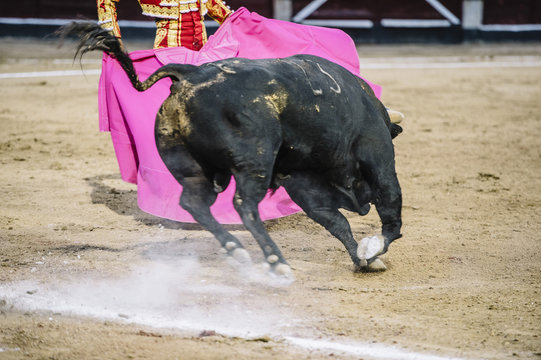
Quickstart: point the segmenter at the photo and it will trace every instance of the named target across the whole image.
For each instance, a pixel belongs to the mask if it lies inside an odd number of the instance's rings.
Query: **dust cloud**
[[[6,306],[26,311],[43,311],[58,315],[85,316],[134,323],[159,328],[167,328],[199,333],[203,331],[210,331],[229,336],[252,337],[283,333],[295,320],[273,294],[274,290],[287,288],[292,280],[280,278],[268,273],[262,264],[242,265],[229,261],[211,264],[202,263],[196,256],[166,257],[167,248],[162,248],[159,253],[153,252],[146,254],[149,259],[144,264],[134,267],[125,276],[113,278],[103,274],[93,273],[73,278],[69,281],[55,282],[20,281],[0,286],[0,298]]]

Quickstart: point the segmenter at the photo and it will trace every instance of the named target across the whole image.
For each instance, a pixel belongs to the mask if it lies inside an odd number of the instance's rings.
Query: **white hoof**
[[[269,264],[273,264],[277,262],[279,259],[277,255],[271,255],[267,257],[267,261]]]
[[[373,272],[382,272],[387,270],[387,268],[383,261],[378,258],[376,258],[373,262],[368,265],[367,270]]]
[[[242,264],[250,263],[251,262],[251,258],[248,252],[248,251],[243,248],[238,248],[234,250],[232,254],[233,258]]]
[[[360,260],[360,265],[365,268],[369,263],[366,261],[382,253],[384,249],[385,245],[385,241],[382,235],[376,235],[371,237],[366,237],[361,240],[358,245],[357,251],[357,255]]]
[[[281,263],[279,263],[274,269],[274,271],[277,275],[282,276],[287,278],[291,278],[293,277],[293,273],[291,267],[285,264]]]

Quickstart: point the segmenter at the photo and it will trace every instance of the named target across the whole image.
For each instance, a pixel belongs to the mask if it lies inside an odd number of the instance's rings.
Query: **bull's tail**
[[[167,65],[160,68],[143,82],[140,81],[134,68],[132,60],[124,49],[120,40],[108,31],[95,22],[87,21],[77,21],[63,26],[56,32],[62,39],[70,35],[74,35],[79,37],[80,41],[74,57],[81,56],[87,52],[96,50],[105,52],[116,59],[126,73],[135,89],[139,91],[145,91],[153,85],[159,80],[165,77],[169,77],[174,81],[179,81],[182,77],[182,73],[192,70],[196,67],[192,65],[175,64]]]

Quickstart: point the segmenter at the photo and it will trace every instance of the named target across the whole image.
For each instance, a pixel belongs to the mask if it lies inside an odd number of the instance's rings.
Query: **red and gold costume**
[[[216,21],[221,24],[233,12],[225,4],[222,0],[139,0],[143,15],[149,16],[155,18],[157,29],[154,48],[176,47],[181,46],[194,50],[198,50],[204,45],[207,40],[206,30],[204,24],[204,16],[207,14]],[[121,0],[97,0],[99,22],[103,28],[112,31],[115,36],[120,37],[120,29],[117,22],[116,3]]]

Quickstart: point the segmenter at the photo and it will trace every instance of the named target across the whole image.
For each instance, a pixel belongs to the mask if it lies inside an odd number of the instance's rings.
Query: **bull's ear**
[[[403,130],[401,126],[394,123],[391,123],[390,130],[391,135],[392,139],[393,139],[401,133],[402,133]]]

